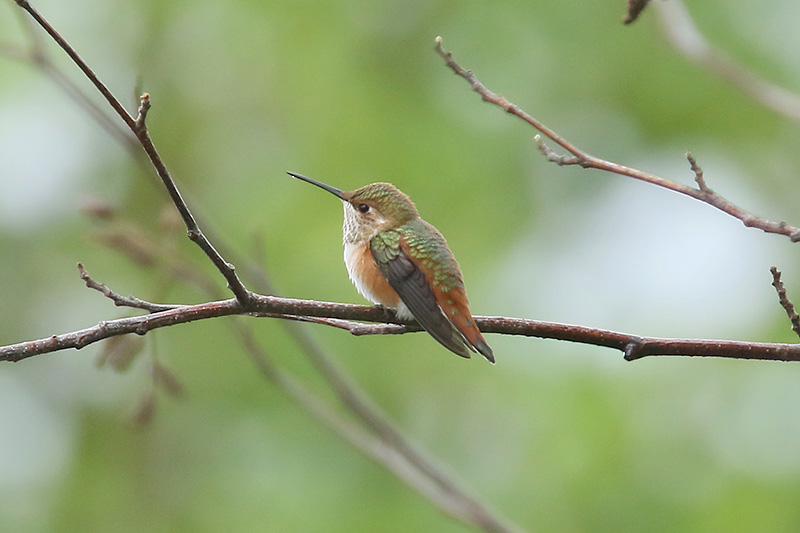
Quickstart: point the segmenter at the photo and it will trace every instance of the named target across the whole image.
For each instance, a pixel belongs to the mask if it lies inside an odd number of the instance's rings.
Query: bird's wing
[[[456,286],[447,291],[442,290],[441,284],[433,287],[434,294],[438,302],[442,302],[441,308],[454,327],[460,332],[470,349],[482,355],[491,363],[495,363],[493,352],[481,334],[470,311],[464,287]]]
[[[471,356],[462,336],[443,313],[438,304],[434,293],[424,273],[402,246],[402,234],[395,232],[386,232],[373,238],[371,245],[371,250],[379,269],[421,326],[441,344],[458,355],[467,358]]]

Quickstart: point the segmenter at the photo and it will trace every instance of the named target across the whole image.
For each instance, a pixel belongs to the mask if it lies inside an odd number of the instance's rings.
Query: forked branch
[[[473,90],[479,94],[484,101],[493,104],[525,121],[572,155],[560,155],[546,145],[538,134],[535,139],[539,149],[548,160],[559,165],[577,165],[583,168],[591,168],[626,176],[683,194],[712,206],[741,221],[745,226],[759,229],[765,232],[787,236],[794,242],[800,241],[800,228],[789,224],[783,221],[775,222],[757,216],[737,206],[699,181],[696,188],[633,168],[592,156],[501,95],[490,90],[478,80],[472,71],[464,69],[455,60],[452,53],[443,49],[441,37],[437,37],[435,48],[452,70],[469,82]],[[693,170],[697,163],[691,158]]]

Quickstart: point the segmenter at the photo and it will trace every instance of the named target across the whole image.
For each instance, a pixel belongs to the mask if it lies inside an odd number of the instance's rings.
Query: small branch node
[[[145,129],[146,125],[145,123],[147,114],[151,106],[150,97],[149,93],[146,92],[141,95],[140,100],[140,105],[138,109],[138,113],[135,122],[135,128],[137,132]]]
[[[624,359],[627,361],[633,361],[642,357],[639,353],[642,347],[641,343],[637,342],[629,342],[625,347],[623,351],[624,355]]]
[[[695,182],[697,183],[699,190],[705,193],[710,194],[714,193],[707,185],[704,179],[703,170],[698,164],[691,151],[686,152],[686,157],[690,165],[690,167],[695,176]]]

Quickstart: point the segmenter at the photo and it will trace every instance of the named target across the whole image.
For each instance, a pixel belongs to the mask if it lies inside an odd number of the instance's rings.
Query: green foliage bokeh
[[[783,269],[790,292],[800,284],[790,242],[759,234],[695,202],[616,177],[547,164],[535,150],[533,129],[481,101],[432,51],[435,36],[484,82],[595,155],[691,182],[683,152],[692,148],[714,189],[770,218],[800,222],[796,191],[798,127],[682,57],[664,40],[653,11],[628,28],[620,24],[625,2],[262,2],[251,0],[181,2],[40,1],[35,4],[132,110],[137,89],[151,93],[150,132],[171,172],[215,242],[245,261],[263,263],[280,295],[362,303],[341,264],[341,207],[329,195],[284,175],[290,169],[346,189],[389,180],[413,197],[422,215],[445,234],[464,271],[474,312],[564,321],[649,335],[717,337],[792,342],[785,319],[769,285],[768,265]],[[354,337],[333,328],[309,327],[309,332],[377,401],[412,440],[431,452],[477,495],[527,529],[551,531],[794,531],[799,521],[800,425],[796,413],[800,367],[757,362],[669,359],[624,363],[616,352],[532,339],[489,336],[499,364],[455,358],[425,335]],[[147,336],[144,351],[125,374],[94,366],[100,347],[41,356],[0,369],[0,521],[17,531],[249,531],[464,531],[377,464],[365,458],[256,374],[224,318],[161,330]],[[84,216],[79,207],[90,201],[110,202],[127,224],[156,237],[200,271],[215,276],[212,268],[180,230],[165,230],[162,211],[169,202],[151,174],[34,66],[1,55],[0,65],[0,345],[85,327],[126,313],[83,286],[74,270],[77,261],[118,292],[157,301],[198,302],[208,298],[201,290],[131,262],[98,242],[107,225]],[[800,63],[780,50],[799,11],[789,0],[756,11],[748,2],[703,0],[690,6],[699,27],[738,61],[789,88],[800,88]],[[251,319],[260,340],[282,367],[323,391],[320,380],[277,322]],[[152,356],[176,374],[185,391],[178,400],[160,393],[153,422],[141,429],[129,420],[151,385],[147,362]],[[12,2],[0,6],[0,39],[4,45],[29,45]],[[58,49],[44,41],[53,60],[101,106],[105,105]]]

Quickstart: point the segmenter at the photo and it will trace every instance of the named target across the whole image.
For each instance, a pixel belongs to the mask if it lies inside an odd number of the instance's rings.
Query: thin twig
[[[800,229],[785,222],[775,222],[756,216],[732,203],[722,196],[710,189],[696,188],[676,182],[636,169],[598,158],[587,153],[502,96],[490,90],[480,82],[472,72],[461,67],[454,59],[452,53],[443,49],[441,37],[437,37],[435,48],[445,61],[447,66],[470,83],[473,90],[479,94],[484,101],[495,105],[525,121],[575,157],[560,157],[537,138],[537,144],[540,150],[549,160],[560,165],[573,165],[605,171],[629,177],[680,193],[710,205],[739,220],[747,227],[757,228],[765,232],[787,236],[794,242],[800,241]]]
[[[141,102],[137,116],[133,124],[132,129],[141,143],[150,160],[182,218],[187,228],[187,234],[190,239],[201,248],[224,277],[228,283],[228,287],[242,304],[247,304],[250,298],[250,292],[241,281],[236,273],[234,266],[223,258],[202,231],[178,189],[169,171],[164,163],[151,139],[145,123],[147,113],[150,108],[150,97],[148,93],[144,93],[141,98]]]
[[[146,114],[150,107],[150,96],[146,93],[142,95],[137,118],[130,115],[124,107],[80,56],[48,21],[26,0],[15,0],[18,5],[27,11],[36,22],[48,33],[90,80],[139,140],[167,191],[185,223],[188,237],[199,246],[226,279],[229,288],[241,303],[245,304],[249,301],[250,293],[238,277],[233,266],[222,257],[203,233],[177,188],[171,175],[151,139],[145,122]]]
[[[508,525],[507,519],[500,519],[495,512],[490,512],[476,499],[470,496],[430,459],[405,438],[388,416],[356,382],[343,373],[338,367],[325,353],[320,344],[313,339],[302,325],[284,320],[283,326],[295,342],[303,351],[317,370],[345,407],[364,424],[416,468],[425,473],[439,491],[455,502],[461,502],[454,508],[460,510],[458,515],[469,517],[469,522],[481,525],[489,530],[498,531],[515,528]],[[355,334],[360,326],[368,326],[351,320],[327,317],[317,317],[304,315],[295,317],[297,321],[318,323],[350,331]],[[252,273],[256,276],[255,286],[274,292],[262,269]],[[396,327],[420,331],[420,327],[395,324]],[[371,308],[391,316],[388,311],[381,307]]]
[[[106,86],[102,83],[94,72],[83,60],[79,55],[49,22],[41,16],[35,8],[26,0],[14,0],[20,7],[29,13],[32,18],[42,27],[83,72],[103,96],[115,111],[125,122],[132,131],[135,131],[132,117]]]
[[[15,10],[20,16],[20,23],[30,43],[27,49],[10,45],[4,43],[0,44],[0,54],[32,65],[38,69],[58,87],[79,107],[88,113],[107,133],[113,137],[133,155],[137,156],[141,154],[139,144],[134,135],[111,118],[54,64],[42,43],[39,33],[24,12]]]
[[[691,152],[687,152],[686,155],[687,159],[690,164],[690,168],[695,176],[695,181],[697,184],[699,189],[704,192],[713,194],[713,192],[707,185],[704,178],[703,170],[699,165]]]
[[[795,307],[791,300],[788,298],[787,293],[781,278],[781,273],[774,265],[770,268],[773,278],[772,284],[776,290],[779,298],[779,302],[784,309],[788,316],[792,325],[792,330],[800,337],[800,317],[796,311]]]
[[[397,335],[412,332],[422,331],[422,328],[417,324],[374,323],[370,324],[349,320],[345,320],[336,318],[307,316],[295,316],[288,318],[288,320],[323,325],[347,331],[355,336],[382,335]],[[258,316],[270,318],[278,318],[274,313],[269,314],[261,313],[252,313],[253,316]]]
[[[81,278],[85,283],[87,287],[98,291],[108,298],[112,300],[116,306],[121,307],[137,308],[146,310],[150,312],[159,312],[173,309],[180,306],[173,305],[155,304],[141,299],[134,296],[123,296],[109,289],[105,284],[95,281],[86,271],[82,264],[78,263],[77,267]]]
[[[323,325],[352,332],[356,327],[364,325],[358,322],[333,318],[323,317],[301,316],[297,316],[290,319],[299,322]],[[262,314],[253,314],[253,316],[267,316]],[[269,317],[274,318],[274,315]]]

